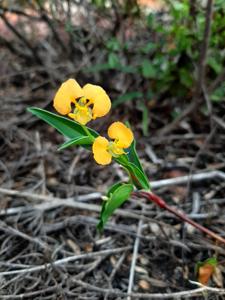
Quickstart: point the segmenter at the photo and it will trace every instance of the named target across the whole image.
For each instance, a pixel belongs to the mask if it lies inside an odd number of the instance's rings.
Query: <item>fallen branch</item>
[[[29,241],[29,242],[37,244],[40,248],[46,250],[50,250],[50,248],[47,244],[36,237],[32,237],[14,228],[9,226],[2,221],[0,221],[0,229],[3,231],[13,235],[18,236],[24,239],[25,240]]]
[[[61,285],[57,285],[43,289],[31,292],[21,294],[17,295],[12,295],[14,294],[8,295],[0,295],[1,298],[0,299],[3,300],[13,300],[20,299],[18,300],[27,299],[35,299],[32,297],[40,296],[40,294],[43,298],[43,295],[47,293],[54,292],[54,295],[59,289],[60,291]]]
[[[44,210],[51,209],[55,207],[62,206],[67,206],[76,208],[81,209],[92,210],[90,211],[100,212],[101,208],[99,205],[92,204],[79,202],[74,200],[74,198],[63,199],[42,195],[37,195],[29,193],[6,189],[0,188],[0,193],[13,196],[17,196],[22,197],[38,200],[46,201],[47,203],[38,204],[28,209],[24,208],[25,207],[10,208],[6,210],[0,210],[0,215],[9,214],[13,214],[24,211],[30,210],[34,208]],[[213,238],[225,244],[225,239],[201,225],[191,220],[188,216],[183,213],[178,211],[174,208],[167,205],[165,201],[159,197],[152,193],[141,191],[132,193],[137,196],[141,196],[153,202],[162,208],[170,212],[178,217],[182,220],[190,224],[199,230],[207,234]],[[215,177],[225,179],[225,173],[218,171],[213,171],[209,173],[196,174],[192,176],[184,176],[175,178],[152,182],[152,187],[156,188],[170,185],[181,184],[187,182],[191,179],[197,181],[205,179],[211,179]],[[149,218],[140,215],[135,213],[126,211],[119,208],[116,213],[122,216],[128,216],[135,219],[140,219],[144,220],[149,221]],[[101,197],[101,193],[94,193],[87,195],[78,197],[78,200],[97,199]]]
[[[122,252],[131,249],[131,246],[126,246],[128,247],[124,247],[112,249],[102,250],[102,251],[86,253],[78,255],[72,256],[57,260],[54,262],[47,263],[43,265],[36,266],[34,267],[17,270],[2,272],[0,272],[0,276],[8,276],[18,274],[26,274],[31,272],[35,272],[43,270],[68,263],[69,262],[73,262],[77,260],[91,258],[101,256],[105,256]]]
[[[176,185],[185,184],[189,181],[196,182],[212,179],[218,178],[225,179],[225,173],[221,171],[210,171],[212,172],[207,172],[191,175],[177,177],[173,178],[165,179],[154,181],[151,182],[151,186],[153,189],[157,189],[163,187]],[[10,189],[0,188],[0,194],[4,194],[10,196],[16,196],[30,199],[38,201],[38,200],[43,201],[53,201],[57,200],[64,201],[70,200],[77,201],[84,201],[93,200],[101,198],[102,194],[98,192],[69,198],[58,198],[50,196],[36,194],[28,192],[26,192]]]
[[[120,290],[102,288],[95,286],[80,280],[78,280],[71,278],[72,282],[76,283],[78,285],[83,287],[88,290],[92,290],[102,294],[114,295],[119,296],[125,298],[125,297],[129,297],[135,299],[140,299],[138,298],[145,299],[173,299],[177,298],[186,297],[186,299],[193,296],[202,295],[204,292],[209,291],[207,292],[212,292],[219,295],[224,295],[225,293],[225,289],[214,288],[206,286],[199,288],[191,290],[184,291],[171,293],[151,293],[153,294],[147,293],[125,293],[118,291]]]
[[[213,179],[218,178],[225,180],[225,173],[220,171],[213,171],[205,173],[207,172],[191,175],[183,176],[167,179],[160,180],[151,182],[151,186],[154,190],[155,189],[168,186],[176,185],[185,184],[191,180],[193,182],[197,182],[205,180]]]

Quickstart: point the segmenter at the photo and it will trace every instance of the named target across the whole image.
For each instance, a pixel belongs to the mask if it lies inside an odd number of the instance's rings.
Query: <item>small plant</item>
[[[105,116],[109,111],[111,107],[111,102],[106,92],[98,85],[86,84],[82,89],[75,79],[69,79],[61,85],[54,98],[53,105],[57,112],[70,118],[66,118],[38,108],[28,108],[29,111],[55,128],[69,140],[59,147],[60,150],[76,145],[80,145],[93,152],[93,157],[96,162],[101,165],[109,165],[113,159],[123,167],[129,175],[130,179],[128,183],[117,183],[108,189],[107,195],[104,199],[98,228],[102,229],[113,212],[127,200],[135,187],[142,190],[150,191],[150,184],[142,167],[135,149],[135,142],[133,134],[130,128],[126,125],[119,121],[113,123],[109,126],[108,131],[109,140],[102,136],[92,129],[85,125],[90,121]]]
[[[215,257],[211,257],[202,262],[198,262],[196,265],[195,272],[198,278],[198,280],[201,284],[206,285],[208,284],[208,282],[212,276],[215,271],[216,268],[218,264],[217,258]]]
[[[109,97],[102,87],[91,84],[86,84],[83,88],[73,79],[69,79],[61,85],[54,98],[53,105],[57,111],[61,116],[42,109],[33,107],[28,109],[33,114],[43,120],[56,129],[67,138],[66,142],[62,144],[59,148],[61,150],[71,146],[80,145],[93,153],[93,157],[96,162],[101,165],[109,165],[113,160],[122,166],[129,176],[129,181],[125,183],[121,182],[116,183],[108,189],[105,197],[103,197],[102,209],[100,215],[100,220],[97,227],[102,232],[106,223],[115,210],[123,204],[132,195],[138,198],[145,198],[155,203],[161,208],[165,209],[172,213],[184,221],[189,223],[193,226],[220,242],[225,243],[224,239],[206,228],[188,218],[185,214],[166,204],[164,200],[152,193],[149,181],[140,162],[136,149],[136,142],[132,130],[125,124],[119,121],[114,122],[109,126],[108,131],[109,140],[85,125],[90,121],[104,116],[110,111],[111,105],[111,101]]]

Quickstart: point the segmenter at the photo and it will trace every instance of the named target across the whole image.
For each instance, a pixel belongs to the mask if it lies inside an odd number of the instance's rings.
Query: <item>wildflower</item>
[[[97,137],[94,142],[92,147],[93,155],[94,153],[94,158],[98,164],[105,165],[110,164],[112,157],[118,157],[126,152],[123,151],[130,146],[134,138],[133,135],[132,131],[121,122],[113,122],[108,129],[108,136],[114,141],[109,141],[105,138],[101,136]]]
[[[82,88],[75,79],[69,79],[61,85],[54,98],[53,104],[55,109],[62,115],[67,115],[79,123],[84,125],[90,121],[95,119],[99,117],[102,117],[108,113],[111,107],[111,103],[110,99],[104,90],[104,89],[97,85],[87,84]]]

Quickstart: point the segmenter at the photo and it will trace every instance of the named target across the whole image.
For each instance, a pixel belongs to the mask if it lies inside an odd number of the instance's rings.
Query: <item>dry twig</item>
[[[183,297],[190,298],[194,296],[201,295],[203,295],[205,291],[206,292],[210,292],[216,295],[225,295],[225,289],[213,288],[207,286],[191,290],[184,291],[171,293],[157,293],[153,294],[145,293],[125,293],[118,291],[120,290],[112,289],[108,289],[97,287],[88,283],[78,280],[71,278],[72,281],[86,289],[90,290],[95,291],[101,294],[106,294],[118,296],[123,297],[128,297],[136,299],[142,298],[140,299],[174,299]]]
[[[78,255],[68,257],[52,262],[42,265],[30,268],[23,269],[10,271],[2,272],[0,272],[0,276],[9,276],[17,274],[25,274],[33,272],[41,271],[42,270],[46,270],[49,268],[53,268],[60,265],[63,265],[69,262],[73,262],[77,260],[91,258],[101,256],[105,256],[118,253],[129,250],[132,247],[129,246],[113,249],[104,250],[96,252],[86,253]]]

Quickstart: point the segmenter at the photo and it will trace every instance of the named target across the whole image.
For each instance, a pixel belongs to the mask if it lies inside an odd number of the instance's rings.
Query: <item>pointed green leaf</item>
[[[107,195],[105,195],[109,198],[113,192],[117,189],[122,185],[125,183],[122,182],[118,182],[116,183],[110,187],[108,191],[107,190]]]
[[[133,190],[133,185],[131,184],[123,184],[116,188],[113,192],[109,201],[107,201],[105,211],[105,215],[109,217],[110,216],[112,215],[114,211],[124,203],[129,197]]]
[[[101,232],[103,231],[104,227],[105,223],[106,225],[107,220],[104,220],[104,215],[105,209],[107,202],[108,201],[104,201],[102,204],[102,206],[100,216],[100,220],[98,224],[97,225],[97,229]]]
[[[144,104],[141,105],[142,115],[142,129],[144,136],[148,136],[149,119],[149,114],[147,106]]]
[[[144,59],[141,66],[141,71],[144,78],[155,78],[157,74],[157,70],[156,69],[149,60]]]
[[[84,146],[84,145],[88,146],[92,145],[92,141],[90,137],[86,136],[82,136],[84,137],[80,137],[72,139],[71,139],[68,141],[67,141],[61,145],[58,149],[58,150],[62,150],[71,146],[80,145]]]
[[[195,268],[195,274],[198,274],[199,268],[206,265],[212,265],[210,266],[216,267],[218,265],[218,261],[216,257],[213,257],[209,258],[202,262],[200,261],[196,263]]]
[[[119,64],[119,58],[117,54],[112,52],[110,54],[109,52],[108,58],[108,62],[109,66],[113,69],[117,67]]]
[[[145,173],[142,172],[137,166],[132,163],[130,163],[127,167],[130,173],[131,177],[131,178],[135,186],[139,189],[150,190],[150,184],[148,179],[145,174]]]
[[[143,97],[143,93],[136,91],[132,91],[134,92],[129,92],[124,94],[120,96],[116,99],[113,101],[112,105],[114,108],[121,104],[125,103],[126,102],[139,99]]]
[[[127,155],[129,159],[129,161],[133,163],[144,173],[144,171],[138,157],[136,150],[136,140],[134,140],[131,145],[128,149],[128,153]]]
[[[136,165],[130,161],[129,160],[127,155],[121,155],[121,156],[115,159],[118,163],[126,169],[129,174],[131,179],[133,183],[136,187],[138,189],[150,190],[151,189],[149,181],[147,177],[143,171],[141,167],[141,169]]]
[[[117,208],[119,208],[129,197],[133,190],[133,185],[131,184],[121,184],[119,183],[117,187],[113,186],[114,188],[112,189],[111,187],[111,192],[114,189],[114,190],[110,195],[110,196],[107,201],[103,202],[102,209],[100,217],[100,221],[97,227],[101,231],[104,227],[109,218]]]
[[[39,118],[43,120],[60,132],[62,134],[67,137],[71,139],[81,137],[87,136],[86,132],[80,124],[74,121],[47,111],[46,110],[34,107],[28,108],[29,113],[30,112]],[[94,137],[98,136],[98,133],[93,130],[88,128],[90,132]]]

